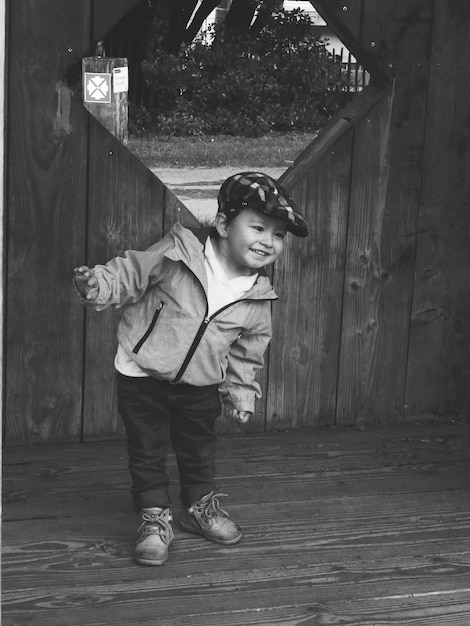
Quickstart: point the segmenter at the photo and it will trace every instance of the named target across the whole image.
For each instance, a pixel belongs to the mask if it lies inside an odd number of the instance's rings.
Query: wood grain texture
[[[164,191],[162,183],[158,189],[154,189],[152,174],[111,135],[102,125],[89,115],[89,182],[87,232],[88,240],[86,264],[92,266],[98,263],[104,263],[128,249],[143,249],[163,237]],[[84,388],[84,411],[83,434],[85,440],[123,436],[123,428],[117,410],[115,381],[114,358],[117,346],[116,335],[118,316],[112,309],[97,313],[89,310],[86,317],[86,337]]]
[[[80,111],[62,77],[88,34],[89,16],[84,7],[70,0],[63,1],[56,8],[55,16],[65,29],[55,36],[51,31],[47,1],[39,0],[32,11],[29,2],[10,3],[8,122],[8,192],[6,223],[7,234],[6,361],[5,444],[77,440],[80,435],[82,344],[81,333],[83,312],[70,306],[71,296],[70,280],[71,270],[83,251],[86,187],[86,165],[81,157],[86,151],[86,137],[80,134]]]
[[[281,301],[274,305],[273,341],[270,353],[267,416],[268,429],[295,427],[316,424],[335,423],[336,385],[341,325],[341,305],[344,276],[344,257],[348,218],[352,139],[351,130],[318,162],[316,168],[291,190],[296,203],[308,221],[310,232],[308,239],[290,238],[283,256],[276,262],[274,284]]]
[[[469,314],[468,179],[468,83],[463,78],[468,70],[470,3],[420,0],[332,2],[318,3],[370,57],[373,64],[394,80],[393,89],[373,87],[362,92],[297,160],[283,177],[312,226],[312,238],[289,245],[285,257],[276,267],[275,283],[282,300],[274,305],[275,335],[268,361],[260,379],[265,395],[257,405],[255,418],[247,429],[233,426],[223,417],[219,422],[220,431],[275,429],[317,424],[356,424],[424,419],[431,414],[443,420],[469,413],[470,362],[468,355]],[[84,314],[70,286],[71,269],[79,264],[104,262],[127,247],[145,247],[168,231],[174,221],[198,225],[182,203],[116,141],[90,120],[63,80],[95,43],[137,3],[127,0],[76,3],[68,0],[53,5],[55,28],[51,28],[51,1],[9,2],[9,66],[7,210],[6,221],[6,366],[5,440],[6,444],[121,438],[123,434],[114,402],[115,319],[112,314]]]
[[[432,6],[428,3],[395,4],[378,17],[384,46],[387,39],[397,55],[397,75],[393,95],[375,108],[373,114],[365,117],[356,129],[347,254],[337,412],[337,423],[360,423],[374,420],[397,421],[403,419],[408,341],[413,280],[425,121],[426,84],[429,67],[426,55],[431,45],[432,30],[431,26]],[[413,23],[414,29],[403,33],[402,24],[410,15],[411,8],[419,7],[419,20]],[[364,30],[366,34],[375,28],[365,23]],[[372,11],[365,14],[364,20],[375,18]]]
[[[470,333],[470,246],[470,222],[468,216],[470,192],[470,154],[468,106],[470,99],[470,85],[464,78],[470,55],[470,42],[467,35],[470,24],[470,3],[450,3],[438,1],[436,7],[427,114],[427,120],[417,244],[417,256],[413,298],[406,400],[406,415],[434,415],[438,416],[466,414],[470,413],[470,362],[468,344]]]
[[[187,209],[165,186],[162,182],[95,119],[89,115],[89,150],[88,235],[87,264],[104,263],[128,249],[145,249],[160,239],[176,220],[187,226],[196,226],[198,222]],[[123,429],[117,410],[115,382],[114,358],[117,346],[116,331],[118,317],[114,309],[96,313],[92,311],[87,312],[84,393],[84,418],[83,431],[85,440],[123,437]]]
[[[384,266],[381,251],[381,240],[384,235],[385,205],[390,164],[388,152],[392,101],[387,97],[356,127],[351,187],[351,200],[343,299],[343,311],[341,333],[341,349],[338,384],[337,417],[339,423],[351,423],[361,418],[366,420],[372,415],[377,415],[372,408],[376,403],[378,390],[376,386],[379,367],[385,366],[387,362],[380,350],[378,332],[382,293],[390,275],[390,268]],[[391,323],[390,311],[386,309],[380,317],[382,326]]]
[[[232,517],[241,523],[246,535],[241,543],[227,549],[181,531],[177,525],[179,504],[175,501],[175,538],[167,565],[157,568],[139,567],[131,561],[138,520],[131,510],[123,442],[7,448],[4,461],[4,506],[2,574],[2,623],[8,626],[41,623],[77,626],[134,624],[239,626],[246,625],[346,624],[353,625],[465,626],[470,617],[470,567],[467,548],[470,536],[470,433],[468,425],[423,425],[388,428],[321,430],[220,436],[218,469],[230,495],[227,506]],[[169,469],[177,469],[172,457]]]

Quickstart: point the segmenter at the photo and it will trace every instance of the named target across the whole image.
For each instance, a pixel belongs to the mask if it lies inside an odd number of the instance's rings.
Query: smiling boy
[[[263,356],[271,338],[271,302],[277,298],[263,269],[274,262],[282,252],[287,231],[304,238],[308,233],[307,224],[280,185],[267,175],[255,172],[243,172],[228,178],[220,187],[215,227],[191,231],[177,223],[162,240],[145,251],[127,251],[124,255],[92,269],[83,266],[75,270],[74,283],[83,301],[99,311],[111,305],[121,310],[115,365],[118,383],[118,408],[126,428],[134,505],[142,520],[134,556],[135,562],[145,565],[162,565],[167,559],[169,546],[173,538],[171,506],[166,458],[172,446],[179,468],[182,507],[179,524],[184,531],[198,534],[211,541],[228,546],[241,540],[243,533],[220,506],[215,485],[215,422],[221,411],[221,399],[231,418],[241,423],[247,422],[253,413],[255,400],[262,394],[254,376],[263,365]]]

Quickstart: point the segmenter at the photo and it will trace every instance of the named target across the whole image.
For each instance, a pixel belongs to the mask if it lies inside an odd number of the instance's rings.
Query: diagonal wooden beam
[[[311,170],[315,163],[327,153],[338,141],[344,135],[371,111],[374,106],[384,98],[390,96],[390,88],[368,86],[361,91],[357,93],[349,104],[323,128],[317,136],[296,159],[294,165],[283,173],[280,180],[284,186],[290,189]]]
[[[348,10],[347,2],[343,0],[310,0],[311,4],[318,12],[361,65],[370,73],[371,79],[371,83],[377,86],[383,86],[391,84],[391,78],[377,61],[371,52],[360,42],[360,32],[354,32],[351,22],[356,13],[359,9],[356,8],[356,12]],[[360,9],[361,11],[363,0],[360,0],[361,4]]]

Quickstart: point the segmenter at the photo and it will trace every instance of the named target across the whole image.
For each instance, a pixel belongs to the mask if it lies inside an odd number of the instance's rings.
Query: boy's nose
[[[273,246],[273,238],[272,234],[265,232],[261,238],[261,242],[264,246],[268,248],[272,248]]]

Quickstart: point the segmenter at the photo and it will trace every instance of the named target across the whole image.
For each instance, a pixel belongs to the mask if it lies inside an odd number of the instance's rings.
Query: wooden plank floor
[[[131,559],[138,519],[131,509],[125,445],[121,442],[12,448],[4,450],[3,490],[2,625],[109,626],[113,625],[168,626],[302,625],[407,626],[468,626],[470,622],[470,426],[456,423],[442,425],[414,425],[391,428],[350,429],[226,435],[220,438],[218,467],[219,487],[230,496],[222,503],[245,530],[245,540],[229,549],[182,532],[177,525],[178,509],[175,505],[175,538],[167,565],[153,568],[136,566]],[[172,457],[173,492],[177,495],[176,468]]]

